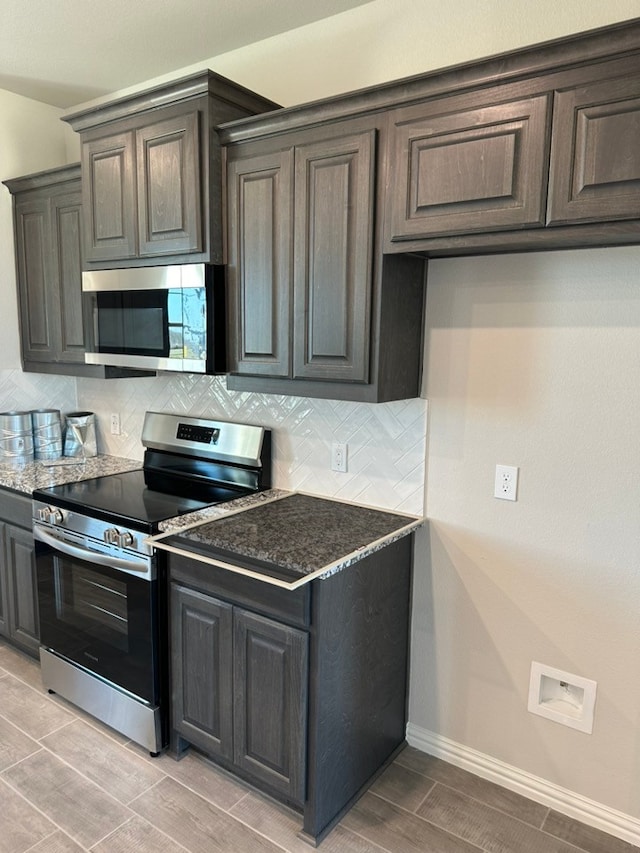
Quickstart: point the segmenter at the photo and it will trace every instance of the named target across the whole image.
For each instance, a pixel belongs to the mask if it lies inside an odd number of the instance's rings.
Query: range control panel
[[[177,428],[176,438],[179,439],[205,444],[214,445],[218,443],[220,432],[220,428],[207,427],[199,425],[180,422]]]

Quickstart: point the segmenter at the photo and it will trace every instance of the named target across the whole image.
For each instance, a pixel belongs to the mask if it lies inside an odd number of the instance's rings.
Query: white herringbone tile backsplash
[[[65,413],[77,409],[76,394],[76,380],[71,377],[33,373],[27,373],[17,369],[0,370],[0,411],[4,412],[8,411],[42,409],[58,409]]]
[[[201,417],[264,425],[272,430],[273,448],[273,485],[279,488],[305,491],[320,495],[352,500],[365,504],[417,514],[423,514],[424,495],[427,400],[418,399],[382,404],[366,404],[228,391],[223,377],[163,374],[155,378],[104,380],[79,379],[77,385],[77,408],[96,412],[98,445],[100,452],[142,460],[143,450],[140,439],[145,411],[166,411]],[[348,474],[337,473],[330,470],[331,443],[335,441],[348,443]],[[123,434],[114,437],[109,433],[110,412],[119,412]]]

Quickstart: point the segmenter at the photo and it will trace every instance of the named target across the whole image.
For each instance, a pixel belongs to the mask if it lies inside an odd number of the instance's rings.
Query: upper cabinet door
[[[640,72],[617,77],[559,92],[556,96],[554,108],[548,223],[552,224],[623,219],[637,219],[640,215]]]
[[[194,111],[181,116],[166,119],[136,130],[136,144],[139,256],[199,252],[203,249],[199,148],[199,131],[198,112]]]
[[[80,190],[52,197],[52,224],[54,237],[52,248],[58,286],[60,337],[60,346],[59,359],[64,362],[84,364],[84,353],[91,348],[92,333],[91,324],[91,312],[84,303],[85,298],[82,292],[81,272],[82,268],[82,207]]]
[[[391,175],[390,192],[392,196],[389,238],[393,241],[446,235],[542,226],[544,222],[548,155],[548,120],[551,99],[548,94],[496,103],[505,94],[496,89],[479,94],[485,101],[481,105],[463,106],[458,98],[448,98],[398,110],[394,117]]]
[[[294,299],[294,327],[293,378],[367,382],[369,377],[369,336],[372,277],[375,158],[376,130],[296,147],[295,156]]]
[[[41,196],[22,198],[16,198],[15,207],[16,251],[20,309],[22,352],[24,360],[38,362],[55,360],[56,354],[54,303],[51,297],[53,292],[51,285],[51,248],[50,203],[48,198]]]
[[[132,133],[122,133],[84,142],[82,147],[83,205],[85,224],[85,259],[90,262],[111,260],[135,257],[137,250],[135,202],[134,138]]]
[[[231,372],[260,376],[285,377],[290,376],[290,298],[292,275],[292,188],[293,156],[291,148],[237,160],[230,151],[227,170],[227,220],[228,236],[227,281],[229,304],[229,352]]]

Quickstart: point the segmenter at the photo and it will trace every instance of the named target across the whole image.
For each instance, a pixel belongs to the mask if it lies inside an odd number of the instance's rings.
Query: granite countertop
[[[172,551],[280,586],[293,589],[316,578],[326,578],[414,531],[424,523],[423,518],[297,492],[270,489],[161,522],[161,533],[147,540],[161,550]],[[63,457],[56,460],[31,462],[22,464],[0,463],[0,488],[30,496],[34,490],[143,468],[141,461],[106,455],[83,459]]]
[[[35,489],[79,481],[101,476],[139,469],[143,466],[140,461],[105,455],[82,459],[71,456],[48,461],[39,460],[22,464],[0,463],[0,487],[31,496]]]
[[[386,511],[301,493],[273,490],[204,511],[196,522],[185,528],[185,517],[171,522],[166,528],[170,531],[150,539],[157,548],[175,552],[243,574],[248,574],[270,583],[293,589],[317,577],[326,578],[414,531],[423,524],[423,518]],[[216,515],[208,515],[211,509],[218,510]]]
[[[285,490],[275,489],[269,489],[244,496],[225,503],[214,505],[186,514],[160,522],[159,529],[162,533],[176,533],[194,525],[199,524],[246,509],[251,508],[278,498],[287,496],[292,493]]]

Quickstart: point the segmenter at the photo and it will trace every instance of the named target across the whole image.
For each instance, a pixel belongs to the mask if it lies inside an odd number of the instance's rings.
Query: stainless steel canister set
[[[39,409],[31,411],[12,411],[0,413],[0,462],[16,464],[21,464],[37,460],[53,460],[64,456],[85,458],[97,455],[95,427],[95,415],[90,412],[72,412],[64,416],[64,424],[60,411],[55,409]]]

